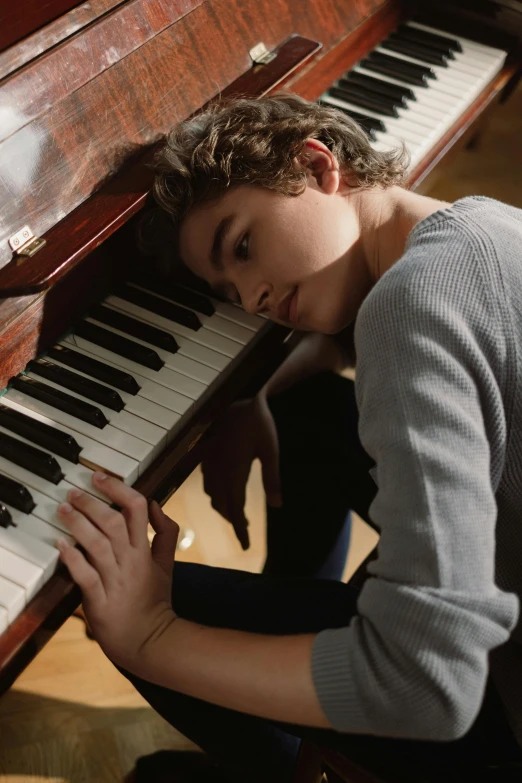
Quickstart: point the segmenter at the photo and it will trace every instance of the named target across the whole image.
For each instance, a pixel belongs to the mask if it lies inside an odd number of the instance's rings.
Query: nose
[[[268,308],[268,304],[271,287],[267,282],[261,282],[254,285],[246,292],[240,292],[243,307],[245,311],[254,314],[262,312]]]

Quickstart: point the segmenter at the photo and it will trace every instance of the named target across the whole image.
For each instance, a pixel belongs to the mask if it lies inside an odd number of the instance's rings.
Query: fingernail
[[[69,491],[68,496],[69,499],[75,500],[79,498],[83,495],[82,491],[78,489],[73,489]]]
[[[71,505],[68,503],[63,503],[58,506],[58,511],[65,514],[69,513],[73,510]]]
[[[105,473],[98,471],[96,471],[93,476],[93,478],[97,481],[101,482],[105,481],[108,477]]]

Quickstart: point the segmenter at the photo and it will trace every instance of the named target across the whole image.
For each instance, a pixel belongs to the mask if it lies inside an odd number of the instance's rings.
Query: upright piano
[[[219,95],[261,95],[283,88],[340,108],[361,124],[379,150],[404,141],[411,155],[407,184],[417,189],[473,135],[497,101],[504,99],[517,81],[520,64],[517,36],[503,27],[503,2],[411,4],[390,0],[97,0],[86,3],[57,0],[43,4],[20,0],[0,18],[0,497],[0,689],[5,690],[80,602],[80,594],[58,563],[58,554],[52,544],[60,532],[55,510],[72,485],[92,491],[90,477],[95,467],[116,474],[162,504],[200,462],[203,436],[233,400],[257,390],[282,359],[288,330],[213,298],[180,272],[165,279],[154,276],[138,248],[136,226],[147,204],[152,180],[151,159],[158,141],[171,127]],[[518,10],[510,0],[508,17]]]

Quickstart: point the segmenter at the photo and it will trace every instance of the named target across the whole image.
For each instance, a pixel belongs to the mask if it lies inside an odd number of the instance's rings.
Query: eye
[[[243,261],[247,261],[249,257],[249,241],[250,237],[248,232],[247,232],[241,236],[238,242],[235,247],[235,255],[238,260]]]

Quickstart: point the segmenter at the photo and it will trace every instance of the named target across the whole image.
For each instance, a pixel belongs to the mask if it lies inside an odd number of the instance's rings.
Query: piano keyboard
[[[160,287],[137,281],[127,283],[89,311],[89,315],[42,357],[30,362],[25,371],[11,382],[0,396],[0,633],[4,632],[55,571],[59,556],[54,544],[62,536],[72,540],[57,518],[57,506],[66,500],[69,489],[76,487],[104,499],[92,486],[92,472],[99,467],[131,485],[155,459],[223,378],[231,362],[245,350],[267,320],[247,313],[234,305],[223,303],[175,284]]]
[[[410,170],[414,169],[473,102],[503,66],[507,52],[415,22],[408,22],[402,25],[352,69],[344,75],[320,97],[321,102],[341,109],[358,121],[368,132],[375,149],[383,151],[395,147],[404,142],[410,155]]]

